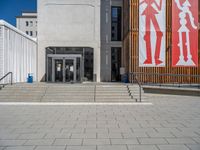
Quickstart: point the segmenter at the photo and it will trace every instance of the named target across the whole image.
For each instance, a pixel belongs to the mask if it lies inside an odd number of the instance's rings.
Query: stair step
[[[105,83],[97,84],[93,83],[87,84],[55,84],[43,83],[29,84],[23,83],[25,84],[16,84],[12,86],[7,86],[1,90],[0,91],[0,101],[7,102],[15,101],[24,102],[37,102],[41,101],[46,102],[93,102],[95,97],[95,102],[131,102],[136,101],[130,97],[128,92],[127,85],[123,84],[103,84]],[[135,99],[139,97],[139,87],[136,85],[130,85],[128,84],[129,89]]]

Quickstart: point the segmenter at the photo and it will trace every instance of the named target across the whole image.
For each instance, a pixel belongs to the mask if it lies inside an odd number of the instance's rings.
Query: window
[[[36,34],[37,37],[37,31],[35,32]]]
[[[30,25],[32,28],[33,25],[33,21],[30,21]]]
[[[33,36],[33,32],[31,30],[30,32],[30,36]]]
[[[26,31],[26,34],[29,35],[29,33],[30,32]]]
[[[121,11],[122,11],[121,7],[116,6],[112,6],[111,9],[111,40],[114,41],[121,41],[121,31],[122,33],[121,26],[121,22],[122,18],[121,18],[122,16]]]
[[[29,22],[27,20],[26,22],[26,26],[29,26]]]

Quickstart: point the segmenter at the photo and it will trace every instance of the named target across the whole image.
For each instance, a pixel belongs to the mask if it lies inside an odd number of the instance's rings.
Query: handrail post
[[[0,77],[0,82],[5,79],[9,74],[10,76],[10,84],[13,85],[13,73],[12,72],[8,72],[8,73],[1,78]],[[3,85],[4,88],[5,84],[5,82]],[[7,84],[9,84],[8,82]]]
[[[137,78],[137,74],[135,74],[134,79],[134,81],[135,79],[138,84]],[[138,98],[137,97],[136,102],[138,102]]]
[[[142,89],[141,84],[138,79],[136,74],[135,73],[136,77],[135,75],[134,78],[136,81],[139,87],[139,102],[142,102],[141,98],[142,100],[141,96],[142,92],[141,94],[141,87]],[[136,101],[137,102],[138,102],[137,98]]]
[[[139,97],[140,101],[141,102],[142,102],[141,97],[141,86],[139,86],[140,88],[140,96],[139,94],[140,98]]]
[[[13,73],[11,71],[11,85],[13,85]]]

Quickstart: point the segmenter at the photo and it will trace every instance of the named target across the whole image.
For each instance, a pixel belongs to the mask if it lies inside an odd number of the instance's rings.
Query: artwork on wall
[[[140,0],[139,7],[139,66],[142,67],[165,67],[165,63],[166,43],[166,14],[166,0]]]
[[[198,65],[198,0],[173,0],[172,7],[172,31],[172,66],[175,67],[182,67],[186,66],[187,67],[197,67]]]

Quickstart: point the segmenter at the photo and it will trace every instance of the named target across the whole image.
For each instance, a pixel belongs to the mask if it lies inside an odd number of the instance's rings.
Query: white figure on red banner
[[[177,66],[186,65],[195,66],[195,63],[193,62],[190,47],[190,37],[189,33],[190,31],[188,27],[185,25],[187,25],[187,21],[186,16],[188,13],[190,23],[192,27],[192,28],[197,29],[197,26],[195,25],[194,18],[191,11],[190,11],[189,7],[191,7],[189,0],[185,0],[181,7],[181,5],[179,0],[175,0],[176,3],[178,8],[181,12],[179,14],[180,23],[180,27],[178,31],[179,33],[179,43],[178,45],[180,49],[180,54],[178,63],[176,64]],[[183,46],[184,48],[183,38],[183,34],[186,34],[186,44],[185,42],[187,49],[187,60],[184,60],[184,51]]]

